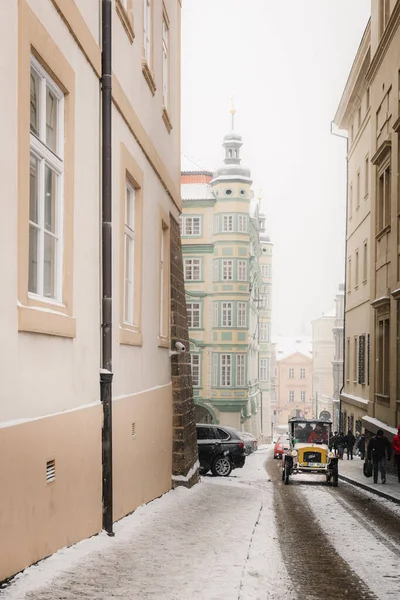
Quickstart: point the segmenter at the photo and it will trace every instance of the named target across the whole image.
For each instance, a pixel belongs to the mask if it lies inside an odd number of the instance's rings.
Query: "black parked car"
[[[205,474],[211,469],[214,476],[228,476],[234,468],[242,468],[245,462],[246,450],[244,441],[240,437],[240,433],[231,428],[217,425],[201,424],[197,424],[197,440],[201,474]]]

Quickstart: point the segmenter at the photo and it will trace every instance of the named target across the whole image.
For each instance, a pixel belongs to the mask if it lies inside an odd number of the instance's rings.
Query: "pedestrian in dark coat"
[[[400,484],[400,424],[398,427],[398,431],[397,435],[395,435],[392,441],[392,447],[394,454],[395,460],[395,464],[397,467],[398,480]]]
[[[362,434],[361,435],[358,442],[358,448],[360,455],[361,460],[364,460],[365,456],[365,436],[366,435]]]
[[[378,483],[378,468],[380,471],[382,484],[386,483],[386,461],[391,459],[392,447],[387,438],[383,434],[383,430],[379,429],[377,432],[376,436],[372,437],[368,445],[367,452],[367,457],[368,461],[372,461],[373,467],[373,477],[374,483]]]
[[[351,460],[353,460],[353,450],[355,442],[355,437],[351,430],[349,430],[346,439],[347,459],[348,461],[351,456]]]
[[[338,451],[339,459],[343,459],[344,449],[346,445],[346,437],[343,432],[341,432],[339,433],[338,442]]]

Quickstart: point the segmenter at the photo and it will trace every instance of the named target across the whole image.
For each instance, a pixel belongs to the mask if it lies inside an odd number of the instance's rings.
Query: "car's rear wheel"
[[[226,477],[229,476],[232,470],[232,464],[228,457],[222,456],[224,457],[219,457],[215,459],[212,465],[211,469],[214,476],[222,476]]]

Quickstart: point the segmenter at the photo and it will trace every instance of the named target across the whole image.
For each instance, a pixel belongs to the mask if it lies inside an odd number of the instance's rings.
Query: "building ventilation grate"
[[[132,437],[134,438],[136,435],[136,425],[134,421],[132,424]]]
[[[46,479],[47,483],[51,483],[51,482],[55,481],[55,460],[51,460],[46,463]]]

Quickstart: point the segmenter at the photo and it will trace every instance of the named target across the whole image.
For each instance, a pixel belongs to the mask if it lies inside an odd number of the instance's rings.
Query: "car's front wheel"
[[[211,469],[214,476],[222,476],[226,477],[229,476],[232,470],[232,464],[228,457],[222,456],[215,459],[212,465]]]

